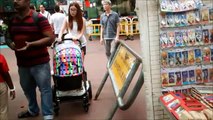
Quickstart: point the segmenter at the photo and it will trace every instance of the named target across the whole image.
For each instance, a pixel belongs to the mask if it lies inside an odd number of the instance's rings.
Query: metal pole
[[[117,110],[118,106],[118,102],[116,100],[115,104],[109,113],[107,117],[107,120],[112,120],[112,119],[114,115]]]
[[[107,72],[106,72],[104,77],[96,93],[94,100],[97,100],[98,97],[101,92],[102,89],[109,75],[108,69]]]

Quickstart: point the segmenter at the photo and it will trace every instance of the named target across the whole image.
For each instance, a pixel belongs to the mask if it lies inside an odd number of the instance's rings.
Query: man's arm
[[[43,38],[40,39],[35,41],[29,42],[26,41],[26,46],[22,47],[24,48],[17,49],[17,51],[25,50],[29,48],[29,47],[38,46],[38,47],[43,46],[51,46],[54,41],[55,37],[52,29],[51,26],[46,18],[44,20],[44,16],[40,15],[42,16],[38,16],[39,23],[37,24],[41,31],[43,35]]]
[[[120,22],[118,22],[117,25],[116,33],[116,37],[115,40],[119,40],[120,30]]]
[[[100,44],[103,44],[103,36],[104,28],[102,18],[102,14],[100,18],[100,23],[101,27],[100,28]]]
[[[103,33],[104,29],[103,25],[101,25],[100,32],[100,43],[103,44]]]
[[[36,46],[51,46],[54,41],[55,37],[52,31],[52,30],[48,31],[44,31],[43,34],[45,37],[39,40],[31,42],[26,42],[26,46],[22,47],[24,48],[17,49],[17,51],[20,51],[28,49],[29,47]]]
[[[8,23],[8,29],[6,33],[5,40],[5,41],[8,46],[9,47],[13,50],[15,50],[15,44],[12,40],[12,38],[10,34],[10,24],[12,23]]]
[[[116,34],[115,41],[119,40],[120,30],[120,19],[117,13],[116,21],[117,19],[116,23],[117,22]]]
[[[15,98],[15,87],[14,86],[10,75],[9,72],[4,72],[3,75],[3,77],[8,86],[10,90],[10,96],[12,100]]]
[[[10,39],[12,38],[6,38],[6,40],[5,41],[8,46],[9,47],[13,50],[15,50],[15,43]]]
[[[44,31],[43,34],[45,37],[39,40],[31,42],[29,42],[30,44],[30,46],[50,46],[54,41],[55,37],[52,31]]]

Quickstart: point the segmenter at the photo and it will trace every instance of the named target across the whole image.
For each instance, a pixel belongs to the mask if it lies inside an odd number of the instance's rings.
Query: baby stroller
[[[82,100],[83,106],[85,112],[88,112],[89,106],[90,105],[89,101],[92,97],[92,90],[90,81],[87,80],[87,75],[83,65],[81,49],[80,50],[81,44],[80,40],[78,45],[71,40],[73,39],[63,39],[63,41],[61,42],[55,42],[53,45],[53,71],[52,75],[54,83],[52,87],[53,95],[54,111],[56,115],[58,115],[59,109],[59,104],[64,101],[73,100]]]

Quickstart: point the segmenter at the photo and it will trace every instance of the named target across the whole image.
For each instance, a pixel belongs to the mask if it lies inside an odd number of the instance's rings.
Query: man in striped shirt
[[[38,115],[40,110],[37,102],[36,95],[36,87],[38,87],[41,93],[41,102],[42,114],[45,120],[48,119],[48,120],[53,119],[53,107],[52,98],[51,81],[50,66],[49,62],[50,60],[48,51],[47,46],[50,46],[54,40],[54,35],[51,27],[47,19],[42,15],[31,10],[30,9],[30,0],[14,0],[14,8],[16,9],[17,13],[10,22],[9,27],[9,38],[12,39],[7,39],[7,43],[10,48],[15,51],[15,54],[17,59],[18,71],[20,78],[20,83],[26,97],[29,103],[28,106],[28,110],[22,112],[18,114],[18,118],[34,117]]]

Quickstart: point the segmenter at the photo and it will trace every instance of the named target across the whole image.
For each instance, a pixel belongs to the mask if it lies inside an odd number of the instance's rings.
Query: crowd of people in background
[[[54,12],[52,15],[47,11],[45,10],[45,6],[41,4],[39,7],[40,13],[47,18],[54,32],[55,36],[57,40],[61,41],[63,36],[66,34],[66,38],[71,38],[76,40],[79,39],[82,43],[82,49],[85,56],[86,52],[86,42],[88,38],[89,40],[86,30],[86,23],[85,12],[80,6],[77,2],[71,2],[68,8],[68,13],[67,15],[61,10],[59,5],[56,5],[54,9],[55,14]],[[113,41],[117,42],[119,39],[120,25],[119,15],[115,11],[111,10],[111,4],[112,4],[110,0],[102,0],[102,4],[105,12],[100,16],[100,22],[101,26],[100,33],[100,44],[104,44],[105,46],[106,53],[106,57],[109,58],[111,54]],[[34,5],[31,5],[31,8],[35,8]]]

